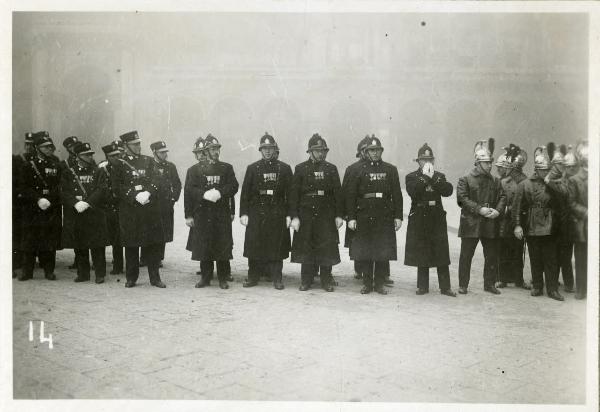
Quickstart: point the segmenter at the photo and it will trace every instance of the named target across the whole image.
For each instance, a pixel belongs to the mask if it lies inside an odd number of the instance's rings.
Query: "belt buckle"
[[[266,194],[269,195],[273,195],[273,190],[269,189],[267,191],[266,189]]]
[[[135,185],[134,188],[134,190],[139,191],[143,190],[143,186],[141,185]]]
[[[483,207],[489,207],[489,203],[485,203],[484,202]]]
[[[434,206],[436,205],[436,201],[428,201],[428,205],[430,206]]]
[[[47,189],[43,189],[42,192],[43,195],[47,195],[51,192]]]
[[[383,197],[383,193],[379,192],[377,192],[376,194],[375,192],[375,197],[377,198],[381,198]]]
[[[82,201],[83,197],[82,199],[82,196],[78,196],[80,195],[74,197],[79,201]]]
[[[317,195],[319,196],[323,196],[325,195],[325,191],[323,190],[317,190]]]

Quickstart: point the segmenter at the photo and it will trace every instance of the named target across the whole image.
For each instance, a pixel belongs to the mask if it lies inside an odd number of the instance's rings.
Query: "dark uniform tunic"
[[[341,189],[345,200],[347,194],[348,188],[348,184],[353,178],[353,174],[360,170],[361,166],[366,160],[361,159],[350,165],[346,169],[343,176]],[[344,247],[349,248],[355,233],[355,232],[346,228],[345,235],[344,243]],[[348,216],[346,209],[346,203],[344,199],[343,205],[344,212],[343,217],[347,222]],[[350,255],[352,261],[354,256]]]
[[[547,292],[556,291],[558,280],[558,263],[556,253],[556,247],[558,227],[558,208],[556,195],[550,190],[541,178],[535,174],[529,178],[524,180],[518,185],[512,210],[512,217],[514,226],[521,226],[529,248],[529,254],[531,267],[533,288],[541,290],[544,285],[544,273]]]
[[[521,171],[513,169],[509,175],[501,179],[501,185],[506,197],[506,204],[505,211],[498,217],[499,221],[499,239],[500,243],[499,254],[499,280],[506,283],[514,282],[516,286],[524,285],[523,272],[523,265],[524,239],[518,240],[514,235],[514,226],[512,220],[512,206],[516,193],[518,184],[527,178]]]
[[[23,227],[23,214],[25,205],[22,193],[23,172],[29,161],[33,156],[29,153],[25,153],[18,155],[12,155],[12,259],[13,271],[22,267],[23,260],[22,251]]]
[[[113,181],[115,178],[115,172],[113,166],[106,160],[100,163],[97,171],[98,175],[103,175],[102,177],[98,176],[98,179],[104,179],[108,184],[108,193],[102,206],[104,209],[107,223],[108,239],[111,246],[112,244],[113,264],[112,274],[117,274],[123,271],[123,250],[120,238],[119,213],[118,208],[119,201],[118,194],[114,191],[115,185]]]
[[[185,184],[184,195],[185,217],[194,217],[194,229],[190,231],[192,238],[188,245],[192,251],[192,259],[203,261],[224,261],[232,259],[232,250],[233,242],[231,224],[231,207],[230,200],[237,192],[239,185],[236,179],[232,165],[218,161],[216,162],[201,162],[191,167],[188,171]],[[217,189],[221,194],[221,198],[214,203],[203,198],[205,192],[213,188]]]
[[[477,245],[480,239],[482,244],[484,253],[484,287],[493,287],[497,277],[497,240],[499,233],[499,220],[506,206],[506,198],[499,179],[481,171],[476,167],[467,175],[459,179],[456,192],[458,205],[461,209],[460,221],[458,235],[461,239],[461,249],[459,261],[459,286],[467,289],[470,279],[472,258]],[[494,219],[485,218],[478,213],[482,207],[489,207],[498,211],[501,215]]]
[[[380,160],[376,162],[370,161],[363,162],[355,173],[349,177],[348,188],[346,198],[346,212],[348,216],[348,221],[357,220],[357,230],[350,246],[350,252],[356,261],[388,261],[397,259],[397,244],[394,219],[403,219],[403,201],[397,168],[390,164]]]
[[[167,161],[161,162],[157,161],[155,165],[157,171],[158,181],[158,196],[161,212],[161,220],[163,225],[164,237],[164,242],[171,242],[173,239],[174,223],[174,213],[173,206],[179,199],[182,187],[175,164]]]
[[[339,238],[335,217],[343,217],[343,200],[339,175],[336,166],[326,161],[316,162],[308,160],[297,165],[294,172],[290,197],[290,218],[300,218],[300,230],[293,235],[291,262],[323,266],[331,266],[340,263],[338,244]]]
[[[571,238],[574,243],[575,260],[576,270],[576,289],[577,293],[576,297],[581,298],[585,297],[587,293],[587,251],[588,229],[588,171],[581,168],[576,175],[570,177],[568,181],[569,195],[569,207],[571,214]]]

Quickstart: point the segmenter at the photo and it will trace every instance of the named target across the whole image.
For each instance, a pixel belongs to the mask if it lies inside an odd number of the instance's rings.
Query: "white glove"
[[[143,205],[147,204],[149,202],[150,194],[148,191],[143,191],[138,193],[137,193],[135,198],[137,202]]]
[[[422,170],[423,174],[429,177],[431,179],[434,173],[434,168],[432,163],[428,162],[426,163],[425,163]]]
[[[486,207],[482,207],[479,212],[480,215],[484,217],[487,217],[490,213],[491,212],[490,208]]]
[[[523,230],[521,226],[516,226],[514,230],[514,234],[517,239],[522,240],[523,238]]]
[[[395,230],[397,231],[401,228],[402,224],[403,221],[400,219],[394,219],[395,226]]]
[[[42,210],[45,210],[51,206],[51,203],[45,198],[40,198],[37,203],[39,208]]]
[[[192,217],[190,217],[185,219],[185,223],[189,228],[194,227],[194,218]]]
[[[249,219],[248,215],[242,215],[240,218],[240,222],[243,226],[247,226],[248,224]]]
[[[335,222],[337,229],[340,229],[343,224],[343,219],[340,217],[336,217],[335,220]]]
[[[204,199],[214,203],[218,201],[221,197],[221,195],[219,191],[213,188],[205,192],[203,196]]]
[[[498,217],[499,216],[499,212],[496,210],[492,208],[490,208],[490,213],[486,217],[490,219],[494,219]]]
[[[296,217],[292,219],[291,223],[291,227],[292,227],[294,231],[298,232],[300,227],[300,222],[299,218]]]
[[[286,216],[286,227],[289,228],[291,224],[291,220],[292,221],[290,216]]]
[[[219,190],[213,188],[212,190],[213,190],[214,195],[213,195],[215,200],[213,201],[215,202],[219,200],[220,198],[221,200],[221,194]]]
[[[357,230],[357,221],[355,220],[351,220],[347,222],[347,227],[352,230]]]
[[[90,207],[89,203],[88,203],[84,201],[78,201],[74,206],[78,213],[81,213],[88,209]]]

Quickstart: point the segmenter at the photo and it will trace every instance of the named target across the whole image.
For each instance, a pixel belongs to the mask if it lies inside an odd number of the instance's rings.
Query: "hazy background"
[[[194,140],[211,132],[223,142],[222,160],[233,163],[240,181],[246,165],[260,157],[255,146],[265,130],[276,137],[282,150],[281,159],[293,165],[305,159],[307,139],[316,131],[326,139],[331,149],[328,159],[342,170],[353,161],[357,141],[369,132],[381,138],[385,147],[384,159],[397,165],[402,177],[415,168],[416,149],[425,141],[432,145],[439,166],[453,182],[472,166],[472,150],[475,140],[495,136],[498,147],[513,142],[523,145],[531,156],[534,147],[551,141],[568,143],[587,136],[588,68],[588,18],[582,14],[412,14],[173,13],[13,13],[13,151],[20,151],[25,131],[49,130],[63,158],[62,139],[73,134],[93,144],[97,151],[96,160],[104,159],[100,146],[128,130],[136,129],[141,133],[144,154],[150,154],[149,143],[165,139],[182,178],[194,159],[191,151]]]

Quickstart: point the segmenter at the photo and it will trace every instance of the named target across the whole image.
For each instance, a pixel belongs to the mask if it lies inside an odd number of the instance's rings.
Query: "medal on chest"
[[[372,181],[385,181],[387,176],[387,173],[383,172],[384,173],[369,173],[369,180]]]
[[[44,170],[46,176],[56,176],[57,174],[57,169],[53,168],[47,168],[47,166]]]
[[[317,180],[324,180],[324,172],[322,171],[315,171],[313,172],[314,176],[314,179]]]
[[[93,183],[93,176],[91,175],[80,175],[79,178],[80,182],[84,184],[88,184]]]
[[[217,175],[208,175],[210,176],[206,176],[208,186],[209,185],[216,185],[220,184],[220,180],[221,176]]]
[[[263,181],[264,183],[271,182],[276,182],[277,180],[277,173],[263,173]]]

